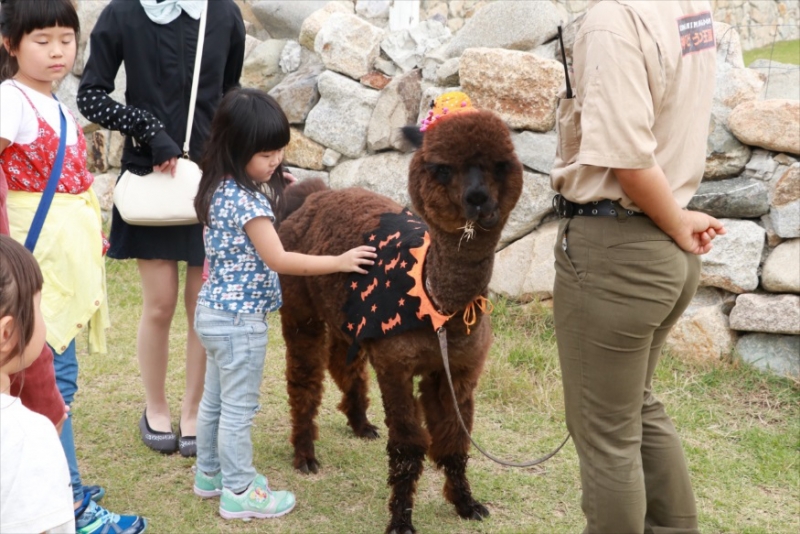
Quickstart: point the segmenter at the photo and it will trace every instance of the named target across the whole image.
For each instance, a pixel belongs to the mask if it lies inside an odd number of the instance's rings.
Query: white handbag
[[[197,49],[195,60],[186,133],[182,157],[178,158],[174,176],[168,173],[154,171],[144,176],[137,175],[127,170],[122,174],[114,189],[113,200],[123,220],[129,224],[143,226],[170,226],[196,224],[198,220],[194,206],[201,175],[198,165],[189,159],[189,146],[192,128],[205,32],[208,2],[205,2],[199,25]]]

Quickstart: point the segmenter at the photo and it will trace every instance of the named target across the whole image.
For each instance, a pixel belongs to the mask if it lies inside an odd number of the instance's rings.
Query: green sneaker
[[[288,491],[273,491],[269,489],[266,477],[262,475],[257,475],[253,482],[241,495],[237,495],[227,488],[223,489],[220,501],[219,511],[221,516],[226,519],[274,518],[282,516],[290,512],[295,507],[295,497],[293,493]]]
[[[220,472],[213,476],[209,476],[198,469],[195,474],[194,485],[194,493],[203,498],[207,498],[216,497],[222,494],[222,476]]]

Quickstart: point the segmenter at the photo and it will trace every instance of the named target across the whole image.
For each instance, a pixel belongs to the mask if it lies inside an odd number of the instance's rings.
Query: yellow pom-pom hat
[[[420,131],[425,131],[431,128],[436,122],[448,117],[463,113],[478,111],[473,106],[471,100],[465,93],[458,91],[453,91],[441,95],[432,102],[431,107],[426,118],[422,120]]]

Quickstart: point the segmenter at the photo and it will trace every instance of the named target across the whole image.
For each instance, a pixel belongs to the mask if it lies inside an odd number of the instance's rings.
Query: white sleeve
[[[23,117],[23,96],[19,90],[3,83],[0,87],[0,137],[9,141],[13,144],[18,138]]]

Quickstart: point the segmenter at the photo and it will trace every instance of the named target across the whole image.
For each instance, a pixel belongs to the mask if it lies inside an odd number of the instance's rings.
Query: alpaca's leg
[[[314,442],[318,437],[318,429],[315,422],[323,391],[323,383],[327,353],[325,349],[325,325],[319,320],[304,314],[291,302],[286,302],[281,312],[281,318],[283,335],[286,345],[286,377],[292,423],[291,443],[294,447],[294,467],[304,473],[318,472],[319,463],[315,456]]]
[[[367,418],[369,378],[366,362],[366,358],[360,355],[350,364],[346,364],[346,354],[349,347],[348,343],[336,336],[332,335],[329,338],[329,353],[328,366],[329,372],[343,394],[342,399],[337,408],[347,416],[349,426],[359,438],[375,439],[379,437],[378,430]]]
[[[443,469],[446,479],[443,492],[446,499],[454,504],[459,515],[464,518],[476,520],[489,516],[489,510],[473,498],[466,474],[466,469],[470,444],[469,439],[460,426],[453,404],[446,376],[442,371],[425,376],[420,383],[420,401],[425,414],[427,427],[431,437],[429,456],[439,469]],[[453,375],[453,383],[462,416],[465,424],[471,433],[474,408],[473,394],[475,386],[474,381],[466,380],[463,376]]]
[[[417,411],[417,404],[413,394],[413,377],[410,371],[398,365],[388,369],[376,369],[385,411],[385,420],[389,434],[387,449],[389,460],[389,471],[388,482],[391,488],[391,494],[388,507],[392,516],[385,532],[393,534],[412,534],[416,532],[412,523],[412,512],[417,482],[423,470],[423,461],[430,437],[420,423]]]

